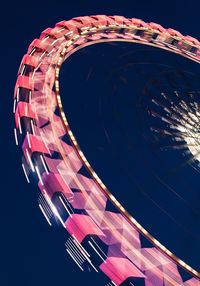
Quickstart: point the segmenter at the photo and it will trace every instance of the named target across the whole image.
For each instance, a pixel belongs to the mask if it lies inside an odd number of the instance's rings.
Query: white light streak
[[[14,128],[14,132],[15,140],[17,147],[19,145],[18,142],[17,132],[16,128]]]
[[[19,88],[18,86],[16,94],[17,102],[19,101]]]
[[[66,251],[68,248],[71,252],[72,253],[73,253],[75,257],[76,257],[80,264],[84,264],[82,263],[86,260],[82,258],[77,251],[77,250],[72,247],[74,246],[72,246],[67,243],[66,244]]]
[[[40,196],[38,200],[39,203],[44,207],[45,207],[46,210],[49,216],[49,217],[53,214],[51,209],[49,205],[43,195],[40,195]]]
[[[29,148],[31,149],[30,136],[28,130],[27,132],[27,139]]]
[[[51,222],[50,221],[43,208],[39,203],[39,207],[47,221],[50,226],[52,226]]]
[[[31,120],[31,126],[32,132],[34,136],[36,135],[35,130],[33,123],[33,120]]]
[[[94,242],[97,247],[106,258],[107,258],[107,255],[105,253],[96,242],[91,236],[91,240]]]
[[[68,201],[64,195],[63,194],[64,200],[68,206],[71,211],[71,213],[75,213],[74,212],[70,204],[70,202],[72,202],[74,197],[73,193],[69,198],[69,203]]]
[[[66,250],[74,261],[81,270],[84,271],[84,270],[81,266],[76,260],[73,256],[71,252],[69,251],[71,250],[66,249]]]
[[[82,254],[79,250],[78,248],[77,250],[77,248],[73,242],[69,239],[66,243],[67,246],[72,248],[77,254],[80,258],[82,262],[85,261],[85,255]]]
[[[18,123],[20,134],[22,134],[22,131],[20,118],[19,115],[17,121],[18,119]]]
[[[35,169],[37,174],[40,182],[42,185],[43,187],[44,184],[40,174],[38,166],[36,164]]]
[[[22,166],[26,179],[29,184],[30,182],[27,174],[23,163],[22,162]]]
[[[15,113],[16,109],[16,99],[14,100],[13,109],[13,113]]]
[[[67,207],[60,196],[59,197],[59,198],[62,204],[68,213],[71,218],[72,216]]]
[[[65,225],[65,224],[62,219],[56,208],[49,198],[48,195],[45,195],[45,198],[51,209],[54,214],[59,220],[64,228],[66,228]]]
[[[40,155],[41,160],[45,170],[48,175],[49,173],[49,172],[46,165],[44,160],[43,155]]]
[[[33,172],[35,172],[34,166],[29,153],[27,149],[26,148],[26,152],[29,163]]]
[[[75,240],[73,240],[76,245],[77,245],[79,249],[82,253],[87,254],[85,255],[84,255],[86,259],[96,272],[98,272],[98,271],[89,258],[90,256],[88,253],[83,247],[77,240],[74,235],[72,235]]]
[[[88,242],[89,244],[97,254],[103,261],[105,260],[97,250],[91,242],[90,241]],[[107,261],[105,261],[105,262],[106,262]]]
[[[90,256],[90,255],[80,243],[72,233],[73,241],[77,246],[80,250],[80,251],[85,253],[89,258]]]

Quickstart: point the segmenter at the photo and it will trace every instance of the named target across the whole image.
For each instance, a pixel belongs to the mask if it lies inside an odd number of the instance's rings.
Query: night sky
[[[163,53],[151,48],[127,44],[103,44],[87,48],[71,57],[63,66],[61,73],[61,84],[63,103],[75,134],[88,159],[96,171],[109,188],[128,210],[132,214],[151,232],[167,246],[200,271],[199,265],[200,219],[198,180],[200,174],[194,173],[188,166],[181,168],[182,155],[174,150],[167,153],[151,149],[152,137],[143,139],[151,123],[138,107],[139,103],[149,104],[143,87],[149,79],[159,80],[164,86],[166,78],[159,75],[163,71],[171,76],[176,69],[194,72],[193,85],[197,90],[200,71],[199,66],[178,57]],[[0,285],[4,286],[19,285],[23,286],[42,285],[104,285],[95,273],[81,273],[74,263],[67,255],[61,242],[61,231],[57,228],[50,228],[41,214],[36,199],[37,185],[27,184],[21,167],[21,152],[16,148],[13,135],[14,121],[12,112],[14,87],[19,64],[29,45],[45,28],[54,26],[57,22],[77,16],[104,14],[140,18],[147,22],[155,22],[167,27],[173,28],[184,34],[199,38],[199,1],[188,2],[178,1],[111,1],[69,1],[7,2],[2,3],[1,16],[2,25],[1,34],[1,90],[2,98],[0,106],[1,126],[1,226],[1,252]],[[156,180],[152,179],[152,170],[174,188],[195,209],[196,215],[176,197],[160,187]],[[172,216],[176,218],[175,222],[158,209],[140,190],[142,189],[158,202]],[[158,90],[152,83],[147,90],[155,94]],[[174,167],[176,172],[169,173]],[[122,150],[119,157],[118,151]],[[142,178],[146,175],[146,181]],[[139,184],[141,188],[135,188]]]

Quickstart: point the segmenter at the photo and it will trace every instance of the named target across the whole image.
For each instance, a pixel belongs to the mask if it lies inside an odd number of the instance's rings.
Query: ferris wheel
[[[59,85],[59,75],[62,64],[71,55],[84,47],[103,42],[123,42],[138,43],[152,46],[172,52],[196,62],[200,63],[200,45],[199,41],[189,36],[184,36],[172,29],[166,29],[156,23],[146,23],[139,19],[130,19],[120,16],[113,16],[98,15],[74,18],[72,20],[59,22],[54,28],[48,28],[41,33],[40,37],[32,42],[22,60],[19,70],[14,93],[14,108],[16,128],[14,130],[16,144],[22,147],[23,155],[22,166],[26,179],[30,183],[30,173],[37,181],[41,194],[38,201],[41,210],[50,226],[57,220],[67,233],[66,250],[81,271],[89,268],[96,272],[102,272],[108,277],[110,285],[174,285],[195,286],[200,285],[200,273],[177,257],[156,239],[133,217],[126,210],[108,189],[95,172],[80,148],[78,143],[71,129],[63,108]],[[176,130],[179,135],[175,136],[186,142],[188,149],[194,157],[199,158],[199,147],[197,133],[192,123],[197,120],[199,115],[195,103],[190,107],[195,109],[195,116],[188,110],[184,111],[188,118],[180,117],[184,105],[175,110],[173,104],[170,108],[162,107],[165,112],[161,117],[157,112],[151,115],[165,121],[167,116],[171,118],[170,130],[165,131],[171,134]],[[149,247],[143,247],[143,240],[149,241]],[[186,281],[184,272],[190,277]],[[172,118],[175,111],[179,116]],[[158,105],[155,99],[153,104]],[[69,92],[68,97],[72,96]]]

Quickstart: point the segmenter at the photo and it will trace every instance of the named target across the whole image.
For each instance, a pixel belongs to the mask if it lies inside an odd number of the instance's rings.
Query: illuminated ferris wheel
[[[104,273],[107,277],[109,285],[146,285],[151,286],[174,285],[195,286],[200,285],[200,274],[172,253],[140,225],[125,209],[107,188],[95,172],[84,155],[70,127],[62,105],[59,86],[59,73],[63,62],[75,52],[87,46],[103,42],[123,42],[138,43],[152,46],[167,50],[199,63],[200,59],[200,44],[198,40],[188,36],[184,36],[172,29],[166,29],[156,23],[146,23],[138,19],[129,19],[119,16],[111,16],[98,15],[94,16],[80,17],[58,23],[53,29],[49,28],[43,31],[39,39],[35,39],[30,45],[27,53],[23,58],[20,66],[14,94],[14,108],[16,127],[14,131],[16,144],[22,146],[23,154],[22,168],[28,182],[30,182],[30,172],[36,177],[41,194],[39,198],[39,206],[48,223],[52,225],[55,218],[67,232],[66,250],[77,265],[82,271],[88,268]],[[152,99],[153,110],[150,115],[155,118],[168,123],[168,127],[161,130],[154,128],[153,132],[160,132],[170,136],[175,136],[176,140],[186,142],[187,148],[194,158],[199,160],[200,154],[197,122],[200,114],[198,104],[193,101],[186,107],[181,100],[178,105],[171,101],[167,95],[162,94],[164,103],[161,111],[157,111],[157,106],[161,105],[156,99]],[[142,246],[144,239],[150,243],[149,247]],[[184,272],[190,276],[186,281]],[[178,92],[174,97],[179,97]]]

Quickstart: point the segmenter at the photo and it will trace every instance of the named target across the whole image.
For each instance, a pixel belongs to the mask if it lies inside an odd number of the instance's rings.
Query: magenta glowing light
[[[31,172],[37,180],[41,194],[39,198],[39,206],[50,226],[54,216],[68,234],[66,245],[67,252],[82,271],[89,267],[94,271],[100,271],[105,274],[113,285],[177,286],[200,286],[200,274],[178,258],[153,237],[131,216],[127,212],[109,191],[92,168],[79,147],[66,118],[59,93],[59,73],[62,63],[74,52],[86,46],[102,42],[119,41],[137,43],[159,47],[200,63],[200,45],[199,41],[189,36],[184,36],[172,29],[166,29],[156,23],[146,23],[139,19],[130,19],[120,16],[112,16],[99,15],[74,18],[70,20],[57,23],[54,28],[48,28],[36,39],[32,42],[22,60],[19,70],[14,95],[14,108],[16,127],[14,131],[16,144],[22,146],[23,154],[22,168],[29,183]],[[141,238],[148,240],[151,245],[150,247],[144,247]],[[106,201],[110,201],[115,210],[109,210]],[[184,271],[189,272],[190,278],[185,282]],[[80,172],[83,167],[87,173],[87,177]],[[93,259],[96,255],[97,259]]]

